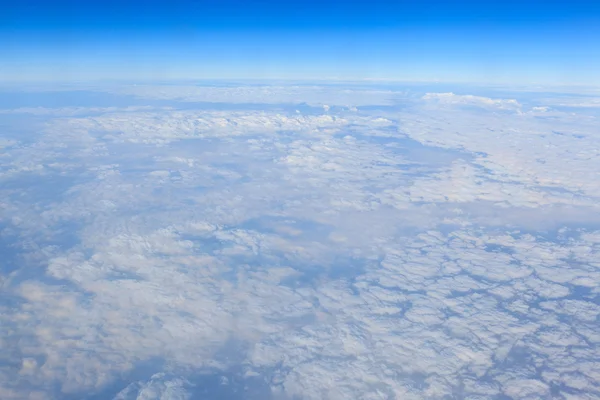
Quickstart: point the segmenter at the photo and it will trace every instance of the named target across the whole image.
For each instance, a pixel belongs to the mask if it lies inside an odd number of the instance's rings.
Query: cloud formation
[[[423,100],[434,101],[440,104],[463,105],[472,105],[484,107],[493,107],[501,109],[518,110],[522,107],[516,99],[495,99],[487,97],[468,95],[458,95],[450,92],[448,93],[427,93],[422,98]]]
[[[599,316],[600,249],[599,190],[593,178],[600,172],[595,117],[526,105],[522,101],[431,93],[404,99],[403,107],[355,109],[332,107],[315,112],[272,110],[201,110],[173,106],[135,109],[45,110],[43,129],[3,141],[0,162],[1,294],[0,319],[0,397],[6,399],[38,398],[191,399],[195,398],[272,399],[349,399],[539,398],[588,399],[600,397]],[[300,89],[308,96],[313,88],[266,87],[260,91],[294,98]],[[349,104],[368,102],[349,88]],[[23,118],[23,109],[2,114]],[[243,96],[261,96],[239,89]]]

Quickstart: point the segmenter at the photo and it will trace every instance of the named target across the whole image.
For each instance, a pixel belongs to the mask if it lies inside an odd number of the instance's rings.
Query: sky
[[[0,67],[2,80],[169,79],[189,78],[243,79],[371,79],[375,80],[569,84],[600,84],[600,50],[597,45],[600,38],[600,4],[590,1],[407,1],[239,1],[235,0],[215,1],[52,1],[5,1],[0,19]]]

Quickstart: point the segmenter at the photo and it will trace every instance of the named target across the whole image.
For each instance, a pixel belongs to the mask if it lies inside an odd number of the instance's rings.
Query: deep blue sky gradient
[[[39,1],[24,0],[2,3],[0,18],[0,80],[126,79],[217,78],[378,79],[444,81],[567,84],[600,84],[600,2],[584,1],[401,1],[236,1],[113,1]]]

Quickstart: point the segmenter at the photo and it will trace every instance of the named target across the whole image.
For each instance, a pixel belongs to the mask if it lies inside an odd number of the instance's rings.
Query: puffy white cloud
[[[98,135],[105,140],[117,143],[127,142],[138,143],[165,144],[175,140],[217,138],[260,135],[272,135],[282,131],[315,135],[326,135],[347,126],[376,124],[382,127],[389,126],[392,122],[385,119],[348,114],[343,116],[319,115],[287,115],[279,113],[269,113],[262,111],[210,111],[204,112],[181,110],[131,113],[115,112],[104,113],[98,116],[67,119],[58,119],[49,124],[47,129],[49,133],[70,132],[71,134]]]
[[[487,97],[468,95],[458,95],[451,92],[446,93],[428,93],[423,96],[422,99],[431,101],[435,101],[441,104],[459,104],[480,106],[487,107],[495,107],[505,109],[519,110],[521,106],[517,100],[513,99],[495,99]]]
[[[136,382],[129,385],[115,396],[113,400],[185,400],[190,399],[192,395],[186,386],[193,386],[188,382],[181,378],[170,378],[164,373],[157,373],[152,376],[148,382]]]

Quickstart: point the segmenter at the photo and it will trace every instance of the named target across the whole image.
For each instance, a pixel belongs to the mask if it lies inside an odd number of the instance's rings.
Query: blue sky
[[[3,2],[3,12],[0,18],[0,67],[2,80],[144,79],[198,78],[383,79],[407,81],[440,81],[501,83],[600,84],[600,5],[596,2],[569,1],[421,1],[417,2],[391,1],[223,1],[28,1]]]

